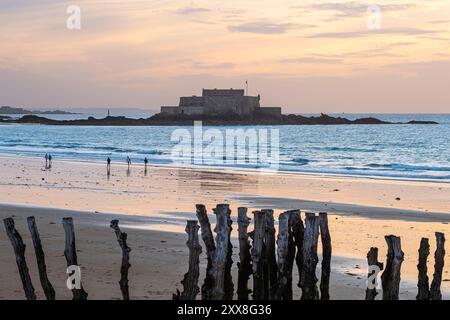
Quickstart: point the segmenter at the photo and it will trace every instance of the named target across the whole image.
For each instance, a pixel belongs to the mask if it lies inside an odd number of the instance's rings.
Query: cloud
[[[306,25],[290,23],[277,23],[266,21],[259,20],[261,21],[248,22],[232,26],[228,26],[228,30],[232,32],[252,33],[259,34],[281,34],[285,33],[290,30],[304,28],[309,27],[313,27],[310,25]]]
[[[51,4],[57,4],[61,2],[62,1],[54,0],[40,0],[38,4],[37,1],[23,0],[2,0],[0,3],[0,10],[7,10],[24,9],[22,8],[30,7],[43,6]]]
[[[366,15],[369,5],[357,2],[343,2],[339,3],[335,2],[330,2],[326,3],[319,3],[307,5],[297,6],[295,7],[310,10],[334,12],[333,17],[335,19],[339,18],[356,17],[360,17]],[[407,10],[416,6],[413,4],[392,4],[388,5],[377,5],[382,12],[395,11],[400,11]]]
[[[210,10],[206,8],[198,7],[185,7],[177,10],[176,13],[182,15],[190,15],[202,13],[209,12]]]
[[[232,63],[211,63],[197,62],[193,62],[192,64],[192,68],[197,69],[231,69],[235,67],[236,65]]]
[[[302,57],[298,58],[291,58],[279,60],[280,63],[285,63],[304,64],[333,64],[340,63],[344,60],[340,58],[336,58],[316,57]]]
[[[329,32],[312,34],[307,38],[336,38],[340,39],[345,38],[349,38],[364,37],[376,35],[403,35],[407,36],[426,35],[431,35],[436,33],[436,31],[426,30],[422,29],[408,28],[384,28],[386,29],[371,30],[367,29],[367,30],[352,31],[338,32]]]

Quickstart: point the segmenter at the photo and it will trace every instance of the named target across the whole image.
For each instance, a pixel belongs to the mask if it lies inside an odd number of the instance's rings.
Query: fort
[[[261,96],[249,96],[245,95],[245,90],[241,89],[230,89],[203,89],[202,96],[181,97],[178,106],[161,106],[161,113],[169,115],[188,115],[193,116],[197,115],[212,116],[229,115],[233,114],[243,117],[255,115],[259,115],[277,118],[281,118],[281,107],[261,107],[260,102]]]

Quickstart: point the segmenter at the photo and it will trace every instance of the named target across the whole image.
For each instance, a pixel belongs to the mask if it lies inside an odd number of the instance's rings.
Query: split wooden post
[[[189,248],[189,265],[188,272],[186,273],[182,282],[183,288],[184,288],[182,294],[178,290],[177,295],[173,295],[175,300],[195,300],[200,290],[198,283],[200,273],[199,268],[199,259],[202,249],[199,243],[198,231],[200,227],[199,226],[197,221],[187,221],[186,229],[185,230],[188,235],[187,247]]]
[[[254,223],[253,244],[251,254],[252,258],[253,280],[253,300],[257,301],[266,300],[266,296],[264,284],[264,246],[265,224],[265,216],[263,212],[259,211],[253,212],[254,216]]]
[[[70,267],[76,266],[75,267],[79,268],[76,249],[75,240],[74,225],[72,217],[68,217],[62,219],[63,226],[65,233],[65,249],[64,254],[67,262],[67,266]],[[88,294],[83,288],[80,278],[80,287],[72,289],[73,300],[87,300]]]
[[[303,244],[305,229],[303,222],[301,218],[301,214],[300,210],[293,210],[289,211],[290,217],[290,226],[292,230],[293,238],[297,253],[296,254],[295,259],[298,271],[299,279],[297,286],[301,288],[301,279],[303,267]]]
[[[233,263],[232,257],[233,251],[233,246],[231,240],[232,224],[233,222],[231,218],[231,210],[229,209],[229,205],[224,205],[227,212],[226,212],[228,227],[228,233],[227,237],[228,249],[226,257],[225,273],[224,284],[224,300],[229,300],[227,301],[233,300],[234,294],[234,285],[231,272],[232,267]]]
[[[265,268],[264,282],[266,287],[265,291],[268,296],[268,300],[273,300],[276,294],[277,288],[277,272],[276,249],[275,231],[274,218],[274,211],[269,209],[261,210],[265,216],[265,229],[264,244],[265,254],[264,254],[266,263]]]
[[[212,259],[212,264],[210,274],[212,281],[212,286],[209,294],[208,295],[211,300],[224,300],[228,292],[225,290],[229,290],[228,283],[229,279],[227,273],[227,269],[229,246],[230,226],[229,221],[230,217],[230,213],[229,205],[225,204],[220,204],[213,210],[216,217],[216,229],[215,227],[216,238],[215,242],[216,246]]]
[[[417,266],[419,274],[418,275],[418,283],[417,285],[418,289],[418,293],[416,297],[417,300],[430,300],[430,294],[429,279],[427,274],[428,270],[427,265],[427,260],[430,253],[430,247],[428,238],[422,238],[420,243],[419,254],[419,261]]]
[[[322,254],[321,277],[320,288],[321,296],[321,300],[330,300],[329,288],[331,268],[332,248],[331,242],[331,238],[328,225],[328,218],[327,213],[319,213],[319,220],[320,232],[322,247]]]
[[[26,262],[25,255],[26,246],[24,243],[22,238],[19,233],[15,228],[15,221],[11,218],[7,218],[3,220],[6,230],[6,232],[10,240],[13,247],[20,276],[25,294],[27,300],[36,300],[36,297],[34,288],[29,274],[29,270]]]
[[[47,300],[55,300],[55,291],[51,283],[48,278],[46,265],[45,258],[45,254],[43,250],[39,232],[38,231],[35,219],[36,218],[31,216],[27,218],[27,222],[29,230],[30,231],[36,257],[39,274],[41,285]]]
[[[278,258],[278,284],[275,299],[280,300],[292,300],[293,296],[292,289],[292,272],[295,255],[295,246],[290,225],[290,212],[286,212],[279,215],[279,227],[277,245],[278,243],[278,248],[277,252]]]
[[[442,300],[441,287],[443,269],[444,265],[445,251],[445,234],[437,232],[436,235],[436,242],[437,246],[435,254],[435,258],[434,273],[433,278],[430,289],[431,300]]]
[[[388,247],[388,252],[387,257],[386,268],[381,277],[382,281],[383,295],[383,300],[399,300],[399,289],[401,277],[401,266],[404,259],[404,254],[401,249],[401,239],[393,235],[385,237]]]
[[[211,290],[214,280],[212,277],[211,273],[213,257],[216,248],[213,235],[211,229],[211,225],[207,213],[206,207],[199,203],[196,207],[196,213],[201,229],[201,236],[206,248],[207,262],[206,274],[204,282],[201,289],[202,297],[203,300],[209,300]]]
[[[319,294],[317,286],[316,268],[318,261],[317,249],[318,245],[319,229],[319,218],[313,213],[306,213],[306,225],[303,246],[303,267],[301,279],[302,300],[319,300]]]
[[[238,287],[237,292],[238,300],[248,300],[251,291],[248,287],[248,281],[252,273],[251,256],[250,252],[251,248],[248,232],[248,227],[250,223],[250,219],[247,215],[247,208],[240,207],[242,208],[238,208],[238,224],[239,246],[240,250],[239,252],[240,260],[238,264]]]
[[[120,273],[121,271],[121,278],[119,283],[123,298],[123,300],[130,300],[129,292],[128,277],[128,271],[131,266],[129,262],[130,254],[131,250],[127,244],[127,233],[122,232],[119,226],[119,220],[112,220],[110,226],[114,230],[117,240],[122,251],[122,259],[121,268]]]
[[[368,275],[368,285],[366,291],[366,295],[365,300],[374,300],[378,294],[377,288],[378,282],[378,274],[382,271],[384,266],[383,263],[378,261],[378,248],[372,247],[369,251],[367,255],[368,267],[369,270]]]

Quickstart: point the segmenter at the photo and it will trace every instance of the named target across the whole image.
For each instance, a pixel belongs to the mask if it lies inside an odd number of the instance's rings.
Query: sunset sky
[[[409,113],[450,112],[450,0],[395,0],[371,2],[366,1],[274,0],[200,0],[194,1],[154,0],[0,0],[0,105],[43,108],[98,107],[136,107],[157,109],[160,105],[177,105],[179,96],[201,94],[201,88],[239,88],[249,81],[250,95],[261,94],[264,106],[282,106],[285,112],[348,112],[367,113],[396,112]],[[67,30],[68,5],[78,5],[81,9],[81,30]],[[378,5],[381,11],[380,29],[368,29],[368,5]]]

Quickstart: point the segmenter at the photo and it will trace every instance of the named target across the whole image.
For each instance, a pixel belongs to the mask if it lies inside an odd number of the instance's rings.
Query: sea
[[[450,114],[332,114],[350,119],[372,117],[392,122],[406,122],[411,120],[436,121],[438,125],[409,125],[405,124],[373,125],[351,125],[279,126],[257,127],[259,128],[279,131],[279,144],[277,148],[279,155],[278,170],[290,172],[343,175],[400,179],[412,179],[445,182],[450,182]],[[95,162],[104,162],[108,156],[115,162],[124,163],[128,155],[134,164],[140,164],[146,156],[151,164],[180,165],[174,162],[173,151],[178,142],[172,139],[174,131],[182,127],[171,126],[126,127],[82,126],[58,126],[9,124],[0,126],[0,156],[25,157],[42,157],[49,152],[55,161],[64,160]],[[257,169],[261,164],[252,162],[235,164],[206,161],[197,164],[202,166],[229,167],[238,170]],[[226,126],[209,127],[205,126],[203,130],[213,129],[220,131],[225,136],[228,129],[253,129],[253,126],[230,127]],[[60,119],[79,119],[97,115],[45,115],[49,118]],[[147,117],[150,115],[134,115],[134,117]],[[184,127],[192,133],[192,127]]]

